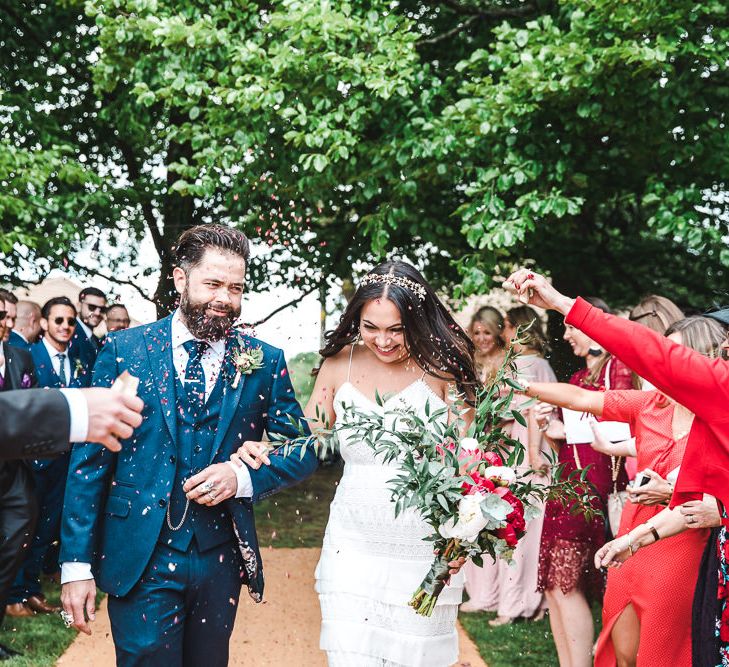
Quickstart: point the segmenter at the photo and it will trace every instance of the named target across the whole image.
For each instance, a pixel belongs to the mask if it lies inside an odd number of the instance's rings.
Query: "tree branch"
[[[494,18],[521,18],[535,12],[537,7],[529,2],[516,6],[497,6],[491,5],[483,8],[465,6],[456,0],[441,0],[442,4],[456,14],[468,17],[453,28],[443,33],[427,39],[421,39],[416,42],[416,47],[437,44],[451,38],[469,27],[479,19]]]
[[[253,328],[264,323],[280,312],[302,301],[304,298],[318,289],[318,285],[314,287],[312,287],[287,303],[275,309],[263,318],[247,326]]]
[[[67,258],[68,265],[81,273],[88,273],[95,275],[115,284],[127,285],[132,287],[147,301],[153,302],[153,299],[142,290],[134,281],[120,278],[116,276],[111,276],[98,270],[83,266],[74,260]]]
[[[426,45],[434,45],[451,38],[462,31],[482,17],[474,14],[450,30],[431,38],[425,39],[420,39],[415,42],[416,47],[420,47]]]
[[[528,3],[524,3],[517,6],[510,6],[490,5],[486,7],[470,7],[462,5],[458,0],[441,0],[442,4],[455,13],[467,16],[475,16],[485,18],[518,18],[536,11],[535,5]]]

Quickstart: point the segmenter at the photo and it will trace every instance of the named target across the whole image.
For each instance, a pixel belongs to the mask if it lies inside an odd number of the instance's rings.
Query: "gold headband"
[[[400,276],[395,276],[391,274],[378,274],[370,273],[363,278],[360,285],[377,284],[395,285],[407,289],[416,295],[423,302],[426,298],[426,289],[421,285],[408,278]]]

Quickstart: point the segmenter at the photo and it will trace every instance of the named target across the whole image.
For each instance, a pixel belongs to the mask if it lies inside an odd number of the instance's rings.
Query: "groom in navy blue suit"
[[[108,386],[125,370],[140,379],[139,395],[145,403],[143,423],[116,455],[94,444],[77,445],[73,451],[65,498],[61,552],[64,611],[73,616],[73,626],[90,634],[89,620],[94,618],[95,582],[110,595],[108,606],[118,665],[221,666],[228,664],[228,647],[243,583],[257,602],[263,597],[263,572],[251,503],[306,478],[318,466],[314,451],[306,450],[302,456],[273,455],[271,466],[251,471],[230,461],[230,457],[245,440],[259,441],[264,432],[294,438],[299,430],[290,423],[302,419],[281,351],[231,328],[239,314],[249,248],[245,235],[225,226],[203,225],[184,232],[176,247],[175,287],[181,295],[179,310],[154,324],[111,334],[99,354],[94,372],[94,385]]]

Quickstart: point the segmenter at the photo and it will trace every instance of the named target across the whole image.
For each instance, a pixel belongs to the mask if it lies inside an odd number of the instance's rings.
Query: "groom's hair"
[[[250,255],[249,241],[243,232],[228,226],[217,224],[204,224],[187,229],[180,237],[174,249],[175,263],[187,272],[199,264],[208,248],[213,248],[237,255],[244,259],[247,265]]]

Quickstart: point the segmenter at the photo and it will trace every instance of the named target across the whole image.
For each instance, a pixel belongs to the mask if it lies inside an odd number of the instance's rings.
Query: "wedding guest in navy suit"
[[[41,589],[40,577],[46,555],[59,538],[62,505],[70,453],[52,459],[36,459],[32,463],[39,513],[35,535],[28,553],[17,575],[8,599],[8,615],[26,615],[28,611],[39,613],[52,613],[59,610],[46,601]],[[71,352],[69,345],[76,326],[76,310],[72,302],[66,297],[55,297],[46,302],[41,311],[41,326],[44,333],[42,340],[30,347],[39,386],[59,388],[66,387],[78,388],[90,386],[91,369]]]
[[[71,344],[71,348],[74,354],[80,358],[84,365],[92,369],[101,346],[101,340],[93,334],[93,330],[103,321],[107,301],[105,293],[96,287],[86,287],[79,292],[78,314],[76,328]]]
[[[38,341],[42,330],[40,325],[41,313],[41,307],[34,302],[21,300],[17,304],[17,312],[13,329],[9,332],[8,344],[13,346],[20,347],[29,351],[32,344]]]
[[[32,474],[27,462],[20,460],[0,460],[0,625],[4,618],[8,593],[33,533],[37,510],[33,488]],[[30,388],[37,385],[31,357],[27,351],[11,347],[3,341],[6,331],[6,303],[3,299],[4,293],[0,290],[0,393],[4,394],[13,390]],[[0,660],[7,659],[19,653],[9,647],[0,644]],[[1,412],[4,421],[8,416]]]
[[[94,385],[107,386],[124,370],[139,378],[139,397],[144,401],[143,422],[117,455],[90,443],[73,447],[62,524],[62,602],[75,627],[89,634],[94,615],[96,584],[110,595],[108,606],[118,666],[146,665],[223,667],[228,664],[229,643],[243,583],[254,600],[262,601],[263,572],[251,503],[304,479],[316,469],[318,459],[310,447],[287,457],[281,447],[271,457],[272,465],[251,471],[228,460],[245,440],[259,441],[264,432],[289,438],[298,436],[302,411],[297,403],[281,350],[242,334],[232,326],[240,313],[249,245],[243,233],[221,225],[205,225],[186,230],[175,248],[174,284],[182,299],[174,314],[152,324],[110,334],[100,353],[94,371]]]

